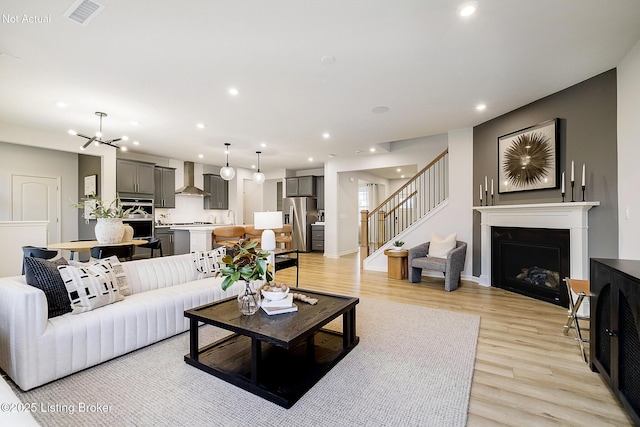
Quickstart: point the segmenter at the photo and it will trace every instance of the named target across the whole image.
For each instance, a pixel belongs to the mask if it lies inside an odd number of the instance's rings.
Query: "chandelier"
[[[122,147],[115,143],[122,140],[125,141],[129,140],[127,136],[123,136],[118,138],[107,140],[102,139],[103,135],[102,130],[102,121],[104,117],[107,117],[107,114],[103,112],[94,112],[100,118],[99,127],[99,131],[96,132],[94,136],[89,136],[79,133],[74,130],[69,130],[68,133],[72,135],[76,135],[81,137],[87,139],[87,140],[81,148],[81,150],[84,150],[92,143],[97,146],[103,144],[126,151],[126,147]]]

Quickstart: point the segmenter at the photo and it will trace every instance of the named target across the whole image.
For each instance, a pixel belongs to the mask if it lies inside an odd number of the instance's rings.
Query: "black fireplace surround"
[[[570,270],[569,260],[570,240],[570,231],[566,229],[554,229],[507,227],[492,227],[492,268],[493,286],[497,287],[568,308],[568,297],[563,279],[569,276]]]

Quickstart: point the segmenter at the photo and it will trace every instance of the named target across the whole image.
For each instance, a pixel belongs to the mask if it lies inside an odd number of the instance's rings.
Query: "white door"
[[[47,243],[53,243],[60,242],[61,227],[60,220],[60,179],[56,178],[16,175],[12,175],[12,221],[49,221],[47,228]]]

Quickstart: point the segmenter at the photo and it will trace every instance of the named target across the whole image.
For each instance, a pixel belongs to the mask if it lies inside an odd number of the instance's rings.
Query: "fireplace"
[[[577,279],[589,279],[588,222],[588,211],[592,208],[600,205],[598,201],[576,202],[511,205],[481,206],[473,208],[480,213],[481,257],[481,273],[479,281],[482,285],[491,286],[494,282],[492,267],[494,258],[492,244],[492,230],[496,227],[509,227],[551,229],[569,230],[570,238],[568,268],[568,275],[560,270],[560,279],[564,275]],[[579,315],[586,315],[589,311],[589,300],[585,298],[579,311]]]
[[[492,227],[492,268],[493,286],[505,289],[544,301],[563,306],[568,308],[568,299],[562,279],[569,276],[570,233],[568,229],[553,229],[510,227]]]

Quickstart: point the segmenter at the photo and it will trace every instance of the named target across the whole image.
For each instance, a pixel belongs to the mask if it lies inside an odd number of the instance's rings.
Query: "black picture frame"
[[[535,190],[559,188],[559,119],[556,118],[498,137],[498,193],[506,193]]]

